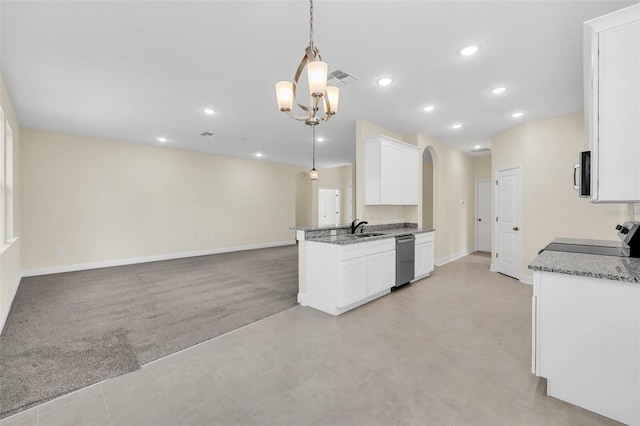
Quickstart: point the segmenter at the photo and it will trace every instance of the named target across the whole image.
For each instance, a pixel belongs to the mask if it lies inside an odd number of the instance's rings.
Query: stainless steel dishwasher
[[[411,234],[411,235],[396,236],[396,284],[395,288],[408,283],[414,278],[415,252],[415,235]]]

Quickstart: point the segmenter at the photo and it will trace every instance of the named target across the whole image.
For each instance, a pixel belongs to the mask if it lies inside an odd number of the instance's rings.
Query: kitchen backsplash
[[[636,203],[638,204],[634,204],[634,221],[636,222],[640,222],[640,203]]]

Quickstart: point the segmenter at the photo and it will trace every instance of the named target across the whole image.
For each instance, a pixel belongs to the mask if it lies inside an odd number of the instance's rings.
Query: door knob
[[[516,227],[511,228],[515,231],[518,231],[519,229],[520,228],[516,226]]]

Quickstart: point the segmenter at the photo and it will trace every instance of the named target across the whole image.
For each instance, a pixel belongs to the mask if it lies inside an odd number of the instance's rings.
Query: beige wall
[[[0,256],[0,331],[3,327],[10,309],[11,303],[19,285],[21,273],[21,242],[20,199],[21,193],[20,170],[21,135],[20,128],[4,79],[0,73],[0,105],[4,113],[4,117],[11,127],[13,134],[13,167],[14,187],[13,194],[14,240],[9,244],[0,244],[1,249]]]
[[[493,179],[497,169],[521,165],[523,181],[523,219],[522,228],[523,248],[522,273],[529,277],[533,274],[526,267],[536,257],[537,252],[557,237],[565,237],[616,240],[615,225],[631,218],[628,204],[592,204],[588,199],[580,198],[574,189],[572,180],[573,166],[579,159],[579,152],[588,149],[588,137],[584,131],[583,114],[579,113],[524,124],[495,136],[492,141],[492,157]],[[495,240],[492,256],[495,259]]]
[[[473,250],[475,245],[475,213],[474,158],[462,152],[422,135],[411,135],[404,139],[412,142],[423,150],[429,148],[433,158],[434,178],[434,209],[433,226],[436,230],[435,237],[435,257],[437,263],[441,263],[469,252]],[[422,204],[418,214],[422,218]]]
[[[194,252],[233,247],[294,241],[294,232],[288,229],[296,223],[295,201],[297,177],[301,171],[299,167],[112,141],[27,129],[22,129],[23,225],[22,265],[25,270],[97,262]],[[59,253],[59,247],[64,247],[64,254]]]
[[[417,223],[422,221],[418,211],[418,207],[414,206],[376,206],[364,204],[364,167],[364,140],[371,137],[379,135],[383,135],[415,145],[415,143],[410,141],[405,140],[404,136],[401,134],[371,123],[362,120],[356,121],[356,170],[355,215],[354,219],[366,220],[371,224],[413,222]]]
[[[473,172],[474,180],[487,180],[491,179],[491,164],[492,160],[490,155],[486,155],[488,156],[473,157]]]

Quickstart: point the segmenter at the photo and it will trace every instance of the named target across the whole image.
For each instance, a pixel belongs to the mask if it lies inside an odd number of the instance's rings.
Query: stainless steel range
[[[623,243],[611,243],[599,241],[594,241],[591,243],[587,240],[557,239],[545,247],[541,252],[546,250],[551,251],[567,252],[613,256],[640,258],[640,222],[626,222],[622,225],[617,225],[618,236]]]

